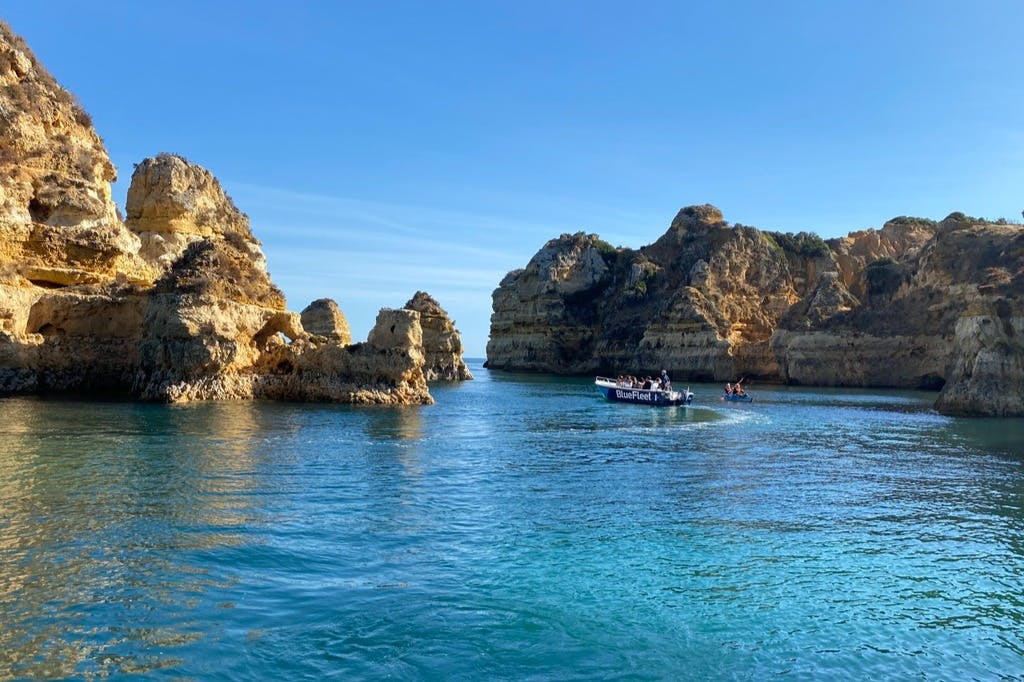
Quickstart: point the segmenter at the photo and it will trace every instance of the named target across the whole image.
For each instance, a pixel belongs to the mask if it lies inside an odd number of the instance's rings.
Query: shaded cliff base
[[[717,207],[707,205],[682,208],[662,238],[640,249],[614,247],[593,234],[565,234],[546,243],[523,269],[508,273],[494,293],[488,368],[578,374],[671,370],[676,381],[731,381],[741,376],[786,384],[942,390],[935,406],[947,414],[1024,415],[1024,335],[1024,227],[1002,221],[993,222],[956,213],[939,222],[901,216],[873,229],[826,241],[812,234],[768,232],[726,222]]]

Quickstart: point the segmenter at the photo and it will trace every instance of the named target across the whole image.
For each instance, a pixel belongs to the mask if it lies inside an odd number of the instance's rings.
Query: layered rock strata
[[[417,310],[382,310],[366,342],[354,345],[342,313],[333,302],[317,301],[301,315],[287,311],[284,296],[270,278],[260,244],[251,231],[248,218],[238,210],[210,172],[176,155],[162,154],[136,165],[128,193],[126,222],[122,223],[110,196],[115,170],[86,113],[37,61],[21,39],[0,22],[0,394],[75,391],[91,394],[104,391],[161,401],[262,398],[389,404],[423,404],[432,402],[426,383],[423,327]],[[432,317],[428,343],[438,346]]]
[[[879,230],[867,230],[826,242],[811,234],[771,233],[725,222],[717,208],[705,205],[681,209],[664,236],[640,250],[612,247],[595,235],[567,234],[547,243],[523,269],[509,273],[494,293],[487,366],[494,368],[569,373],[670,370],[677,379],[727,381],[743,376],[795,384],[943,389],[936,406],[944,412],[968,414],[1024,414],[1021,330],[1024,227],[953,214],[942,222],[902,217],[888,222]]]
[[[472,380],[473,377],[463,359],[463,350],[461,336],[448,314],[432,296],[425,292],[419,291],[405,304],[404,309],[418,312],[423,334],[423,344],[425,359],[424,373],[428,381],[457,381]]]
[[[305,331],[312,335],[317,336],[346,345],[351,343],[351,333],[346,318],[338,305],[334,300],[327,298],[312,301],[301,313],[301,322]]]

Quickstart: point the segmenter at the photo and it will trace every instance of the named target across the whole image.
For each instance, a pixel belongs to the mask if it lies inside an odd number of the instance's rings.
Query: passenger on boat
[[[671,391],[671,382],[666,370],[664,368],[661,373],[661,389],[665,391]]]
[[[724,393],[727,395],[733,395],[733,391],[732,384],[728,382],[725,386]]]
[[[741,378],[734,386],[734,394],[741,397],[745,397],[746,393],[742,387],[741,384],[744,379],[745,378]]]
[[[647,390],[651,389],[652,387],[652,380],[650,376],[647,376],[641,386],[642,389]]]

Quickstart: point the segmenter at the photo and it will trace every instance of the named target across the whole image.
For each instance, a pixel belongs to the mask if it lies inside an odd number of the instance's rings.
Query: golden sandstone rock
[[[731,381],[741,376],[791,384],[942,389],[936,404],[942,412],[963,414],[1024,415],[1024,227],[953,214],[942,222],[902,217],[890,221],[880,230],[867,230],[826,242],[813,235],[772,233],[726,223],[718,209],[707,205],[682,208],[665,234],[652,245],[636,250],[610,247],[595,235],[564,235],[547,243],[523,269],[509,273],[494,293],[487,367],[572,373],[670,370],[675,380]]]
[[[447,381],[460,381],[473,379],[463,359],[461,336],[447,313],[434,298],[425,292],[419,291],[405,304],[404,309],[418,311],[422,330],[422,344],[425,355],[424,373],[428,381],[442,380]]]
[[[115,171],[86,113],[37,61],[22,40],[0,21],[0,394],[52,391],[111,392],[162,401],[259,398],[393,404],[431,404],[423,368],[425,360],[419,312],[383,309],[366,343],[353,345],[341,311],[336,309],[333,333],[307,332],[299,315],[288,311],[283,293],[271,281],[262,250],[248,223],[209,171],[173,154],[161,154],[137,164],[128,193],[126,224],[120,221],[110,195]]]
[[[345,345],[351,343],[351,333],[346,319],[337,303],[333,299],[325,298],[314,301],[301,312],[301,323],[304,329],[310,334],[323,337]]]

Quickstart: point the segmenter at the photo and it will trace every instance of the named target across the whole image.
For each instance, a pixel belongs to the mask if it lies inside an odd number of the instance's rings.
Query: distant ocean
[[[182,406],[33,399],[0,399],[0,679],[102,676],[200,680],[387,679],[489,680],[696,679],[991,679],[1024,675],[1024,420],[960,420],[933,413],[934,393],[751,386],[753,404],[722,404],[719,386],[696,385],[692,408],[656,408],[603,402],[588,380],[489,372],[474,362],[472,383],[433,386],[436,406],[403,408],[233,402]]]

